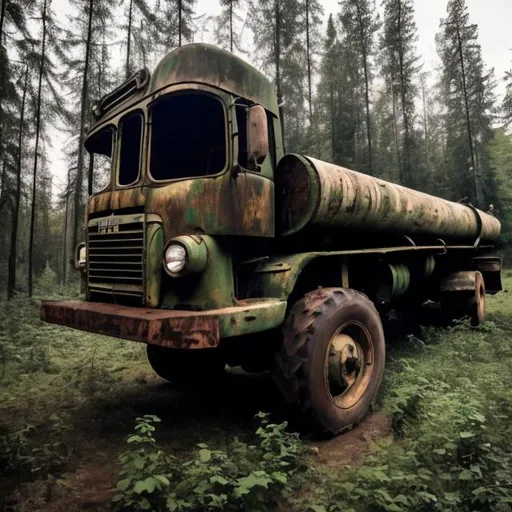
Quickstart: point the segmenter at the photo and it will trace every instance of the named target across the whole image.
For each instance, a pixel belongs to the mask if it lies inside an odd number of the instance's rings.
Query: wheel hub
[[[329,386],[332,396],[341,395],[350,389],[356,381],[361,369],[362,363],[362,351],[358,343],[350,336],[344,333],[339,333],[331,342],[329,354],[328,373]]]

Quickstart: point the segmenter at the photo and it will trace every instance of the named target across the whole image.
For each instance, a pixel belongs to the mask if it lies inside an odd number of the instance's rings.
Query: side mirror
[[[248,167],[252,170],[256,170],[263,162],[267,156],[269,151],[267,117],[265,109],[260,105],[254,105],[248,109],[247,128],[247,133]]]

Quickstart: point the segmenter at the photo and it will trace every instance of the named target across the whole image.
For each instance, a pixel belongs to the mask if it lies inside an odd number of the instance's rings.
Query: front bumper
[[[105,303],[78,301],[43,301],[41,308],[41,319],[46,322],[65,326],[81,330],[149,344],[153,344],[180,349],[204,349],[218,346],[221,338],[226,338],[265,331],[280,326],[284,320],[287,302],[274,299],[257,299],[244,301],[237,306],[205,311],[184,311],[131,307]]]

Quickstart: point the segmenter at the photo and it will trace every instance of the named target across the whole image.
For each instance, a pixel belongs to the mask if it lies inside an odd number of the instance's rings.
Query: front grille
[[[113,227],[107,227],[108,232],[103,228],[99,228],[98,225],[88,226],[88,283],[91,291],[119,295],[143,296],[144,272],[143,260],[144,250],[144,222],[129,222],[117,224]]]

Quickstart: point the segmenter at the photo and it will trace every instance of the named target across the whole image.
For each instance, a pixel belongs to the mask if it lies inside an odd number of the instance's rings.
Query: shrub
[[[51,474],[59,471],[66,462],[71,454],[71,450],[66,442],[66,437],[69,427],[66,418],[55,414],[50,417],[50,426],[46,428],[42,427],[37,428],[32,425],[27,425],[23,428],[14,432],[4,434],[0,436],[0,473],[16,475],[20,478],[34,478],[47,477]]]
[[[154,438],[155,426],[160,420],[156,416],[147,415],[136,419],[135,434],[128,437],[127,443],[134,446],[120,457],[122,467],[114,501],[115,509],[120,511],[135,510],[173,511],[248,510],[274,510],[281,492],[293,476],[308,471],[304,456],[306,450],[297,435],[286,431],[286,423],[272,424],[267,414],[259,413],[257,417],[259,421],[255,444],[248,444],[235,439],[226,450],[213,450],[203,443],[199,444],[189,460],[184,461],[159,449]]]

